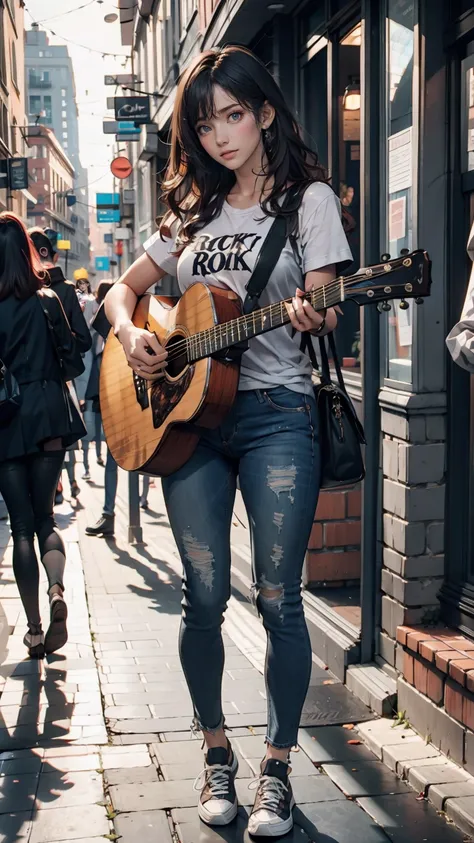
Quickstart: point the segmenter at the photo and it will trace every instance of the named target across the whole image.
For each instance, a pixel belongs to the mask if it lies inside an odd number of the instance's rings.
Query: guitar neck
[[[290,319],[285,304],[291,304],[291,298],[255,310],[249,314],[227,322],[219,324],[210,329],[205,330],[188,337],[186,341],[188,360],[193,362],[209,356],[240,342],[270,331],[289,323]],[[304,298],[309,301],[314,309],[319,310],[334,306],[345,300],[345,284],[352,279],[341,277],[327,284],[307,293]]]

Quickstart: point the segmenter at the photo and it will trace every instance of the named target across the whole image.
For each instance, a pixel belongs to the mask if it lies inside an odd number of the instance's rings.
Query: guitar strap
[[[243,313],[248,314],[254,311],[258,306],[259,298],[266,286],[284,247],[287,239],[287,217],[280,215],[275,218],[265,239],[259,254],[251,277],[246,286],[247,294],[243,307]],[[281,207],[284,211],[295,197],[297,192],[297,188],[289,188]]]

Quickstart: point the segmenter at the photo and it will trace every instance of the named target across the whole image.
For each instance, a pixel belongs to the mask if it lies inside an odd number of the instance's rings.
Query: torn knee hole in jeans
[[[199,577],[204,586],[211,592],[213,588],[214,576],[214,557],[209,547],[206,543],[198,541],[189,531],[185,531],[182,537],[185,555],[193,570]]]
[[[267,608],[274,608],[280,611],[281,609],[284,597],[284,590],[283,583],[274,584],[262,577],[259,583],[252,585],[253,603],[258,609],[257,602],[259,598]],[[280,619],[283,620],[283,615],[280,613]]]

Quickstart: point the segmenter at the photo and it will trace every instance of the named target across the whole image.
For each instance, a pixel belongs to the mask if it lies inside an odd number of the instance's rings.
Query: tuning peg
[[[420,305],[424,304],[424,299],[420,297],[417,297],[414,299],[415,303],[415,304]]]
[[[402,299],[399,305],[400,309],[405,310],[406,310],[409,308],[409,304],[406,300]]]
[[[409,249],[407,248],[402,248],[399,255],[404,256],[409,254]]]
[[[391,257],[389,253],[383,253],[381,256],[381,260],[382,262],[386,262],[390,260],[390,256]]]
[[[384,301],[383,303],[382,301],[381,307],[383,311],[387,312],[391,310],[391,306],[389,302],[388,301]]]

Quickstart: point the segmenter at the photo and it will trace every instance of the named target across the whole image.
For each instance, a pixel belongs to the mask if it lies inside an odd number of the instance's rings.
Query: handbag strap
[[[325,384],[331,383],[331,379],[328,354],[326,344],[326,337],[319,337],[319,344],[321,365],[319,366],[312,341],[312,336],[309,332],[305,332],[302,336],[300,351],[307,352],[310,358],[313,368],[320,372],[321,381]],[[339,385],[342,391],[346,394],[346,390],[334,337],[332,332],[326,336],[332,356]]]
[[[246,286],[247,294],[243,307],[244,314],[249,314],[257,308],[260,296],[266,287],[287,240],[287,217],[279,213],[275,218],[265,239],[259,254],[250,279]],[[296,196],[298,186],[294,186],[288,189],[284,200],[280,209],[284,211]]]

